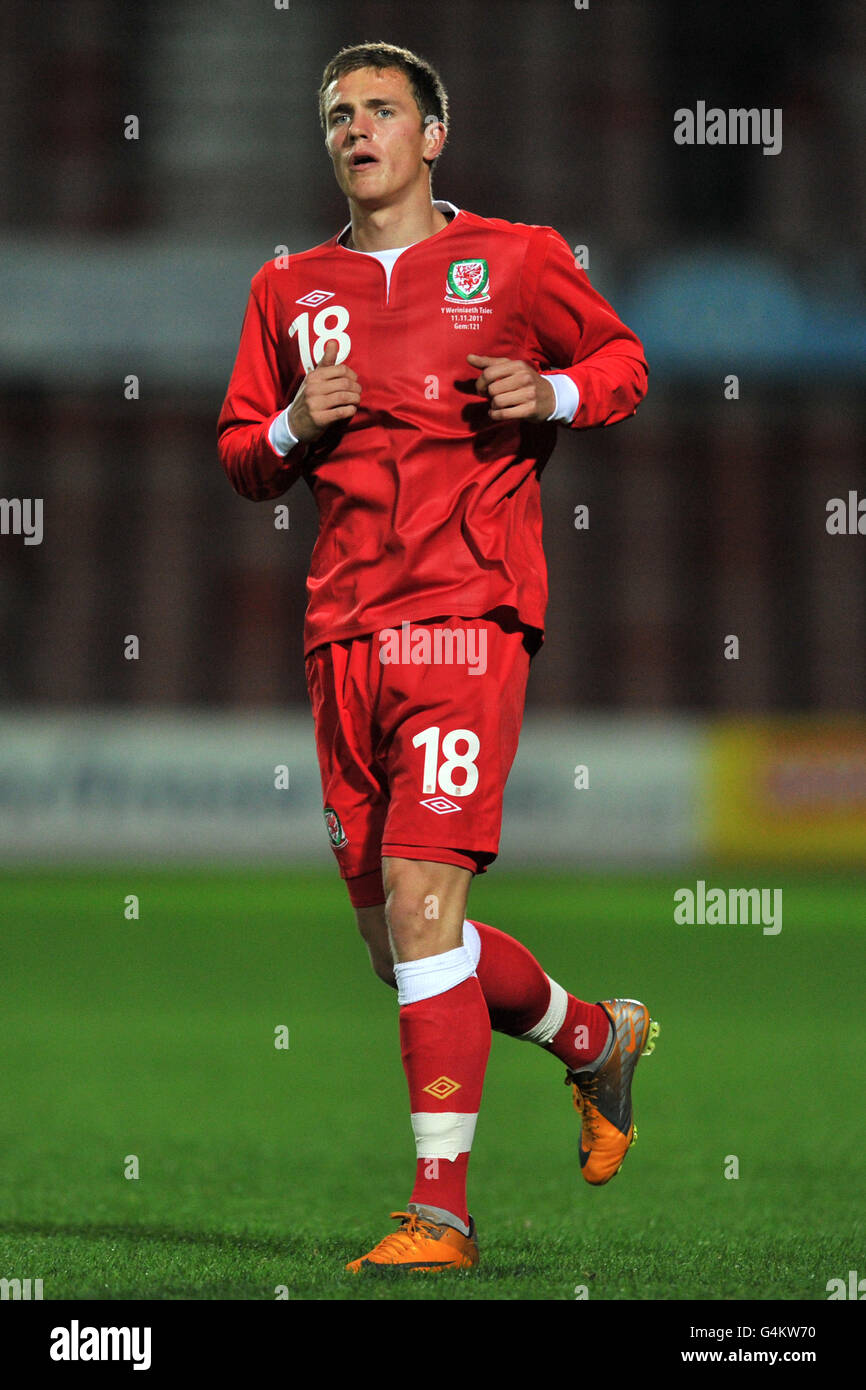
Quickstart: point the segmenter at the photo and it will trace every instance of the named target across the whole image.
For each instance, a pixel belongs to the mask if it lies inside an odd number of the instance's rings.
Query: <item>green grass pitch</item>
[[[646,999],[662,1027],[656,1054],[641,1061],[634,1089],[639,1138],[618,1178],[593,1190],[580,1179],[576,1121],[560,1064],[537,1048],[495,1034],[470,1172],[470,1207],[478,1223],[482,1261],[478,1271],[440,1275],[348,1275],[342,1267],[394,1227],[387,1215],[407,1202],[415,1162],[398,1041],[396,996],[373,976],[337,875],[145,870],[5,874],[1,880],[3,976],[0,1189],[0,1277],[42,1278],[45,1298],[272,1299],[283,1284],[293,1299],[572,1299],[581,1285],[592,1299],[826,1299],[826,1281],[866,1267],[864,1236],[864,881],[854,879],[762,876],[784,890],[784,929],[773,938],[754,926],[675,926],[672,891],[707,873],[608,878],[512,874],[499,867],[473,886],[469,913],[519,936],[560,983],[589,1000],[618,994]],[[723,887],[754,883],[757,875],[725,872],[712,880]],[[124,919],[124,898],[139,895],[140,920]],[[274,1048],[274,1029],[289,1027],[289,1049]],[[138,1180],[123,1176],[128,1154],[138,1158]],[[730,1154],[740,1163],[738,1179],[724,1177]]]

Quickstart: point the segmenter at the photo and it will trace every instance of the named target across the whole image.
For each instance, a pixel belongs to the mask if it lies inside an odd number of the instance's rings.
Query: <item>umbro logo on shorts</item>
[[[446,814],[451,812],[462,811],[461,807],[442,795],[424,800],[420,800],[419,804],[428,808],[439,814]]]
[[[329,299],[334,297],[335,292],[329,292],[322,290],[313,290],[295,301],[298,304],[315,307]]]

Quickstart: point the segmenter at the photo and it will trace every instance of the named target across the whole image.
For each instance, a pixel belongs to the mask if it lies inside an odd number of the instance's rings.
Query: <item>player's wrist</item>
[[[543,374],[540,378],[539,393],[539,416],[541,421],[548,421],[555,415],[559,404],[554,386]]]

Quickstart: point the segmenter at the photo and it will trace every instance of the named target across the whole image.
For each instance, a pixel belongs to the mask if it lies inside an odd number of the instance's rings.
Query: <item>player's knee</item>
[[[389,899],[387,914],[390,934],[398,959],[405,959],[416,954],[416,948],[426,941],[438,939],[438,922],[425,922],[423,918],[419,919],[412,901],[402,900],[399,894],[394,893]]]
[[[446,865],[424,866],[410,861],[398,862],[398,867],[393,867],[386,884],[388,894],[385,909],[387,922],[397,959],[415,959],[453,949],[461,944],[466,892],[470,874]]]

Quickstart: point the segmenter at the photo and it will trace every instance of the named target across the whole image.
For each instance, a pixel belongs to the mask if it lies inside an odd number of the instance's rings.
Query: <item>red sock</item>
[[[476,971],[488,1007],[492,1029],[520,1038],[539,1028],[550,1009],[553,1015],[539,1037],[532,1038],[571,1068],[578,1069],[597,1059],[607,1044],[611,1029],[609,1019],[600,1005],[580,1001],[550,980],[530,951],[515,939],[493,927],[470,918],[480,937],[481,953]]]
[[[491,1025],[478,977],[472,976],[445,992],[400,1007],[401,1050],[409,1088],[412,1119],[419,1155],[411,1202],[451,1213],[468,1226],[466,1174],[491,1040]]]

